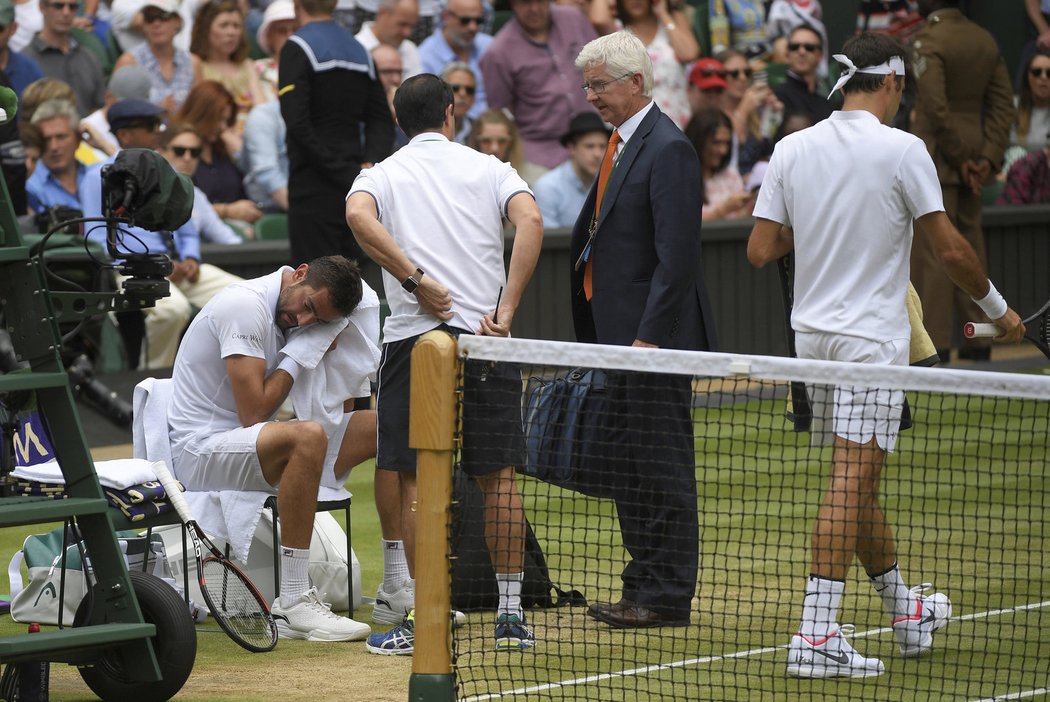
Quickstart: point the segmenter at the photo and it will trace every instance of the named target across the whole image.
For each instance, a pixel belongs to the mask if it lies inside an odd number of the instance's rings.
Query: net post
[[[432,331],[422,336],[413,348],[411,367],[410,446],[417,450],[416,555],[415,559],[416,591],[415,646],[408,698],[414,702],[446,702],[455,698],[451,656],[451,627],[450,610],[451,586],[448,539],[452,490],[452,474],[457,408],[455,396],[457,377],[457,346],[454,338],[446,332]]]

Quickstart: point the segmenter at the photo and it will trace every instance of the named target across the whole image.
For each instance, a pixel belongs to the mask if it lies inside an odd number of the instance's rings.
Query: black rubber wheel
[[[108,651],[90,667],[80,667],[79,672],[91,690],[103,700],[109,701],[162,702],[171,698],[182,688],[193,668],[197,645],[194,623],[183,598],[170,586],[152,575],[132,570],[129,576],[145,622],[156,625],[157,633],[151,641],[161,670],[162,680],[153,682],[132,681],[128,675],[122,658],[118,651]],[[84,626],[90,618],[90,597],[85,597],[75,615],[74,626]]]

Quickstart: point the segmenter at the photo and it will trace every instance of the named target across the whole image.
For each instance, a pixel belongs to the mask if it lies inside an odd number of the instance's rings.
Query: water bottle
[[[18,680],[15,698],[18,702],[47,702],[49,695],[49,661],[28,661],[18,664]],[[36,623],[31,623],[28,627],[28,634],[40,633],[40,625]]]

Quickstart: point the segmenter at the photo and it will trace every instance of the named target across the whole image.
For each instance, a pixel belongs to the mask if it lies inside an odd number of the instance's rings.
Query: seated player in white
[[[176,358],[173,375],[173,395],[169,409],[169,430],[175,474],[188,490],[238,490],[276,493],[282,522],[280,592],[272,608],[282,638],[328,641],[361,640],[369,634],[369,625],[334,614],[308,580],[309,551],[319,486],[323,480],[329,443],[340,446],[332,469],[340,485],[352,467],[376,454],[376,426],[374,410],[353,411],[353,398],[344,401],[341,427],[329,432],[318,421],[275,421],[275,414],[305,369],[290,356],[292,346],[313,348],[317,360],[336,349],[335,339],[362,298],[362,283],[356,263],[340,256],[326,256],[295,268],[284,267],[270,275],[230,285],[206,304],[188,328]]]

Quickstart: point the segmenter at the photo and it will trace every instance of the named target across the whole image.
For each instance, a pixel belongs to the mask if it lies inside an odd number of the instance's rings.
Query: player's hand
[[[415,295],[421,307],[427,312],[444,321],[452,319],[452,298],[450,292],[446,287],[427,275],[424,275],[415,291]]]
[[[514,312],[505,307],[501,306],[495,316],[499,321],[497,322],[493,320],[493,315],[486,315],[482,318],[479,330],[479,335],[498,336],[505,337],[509,336],[513,315]]]
[[[992,320],[995,324],[1002,332],[999,336],[995,337],[995,341],[1010,343],[1016,343],[1021,341],[1024,336],[1025,331],[1025,327],[1020,317],[1012,308],[1008,308],[1007,313],[998,319]]]

